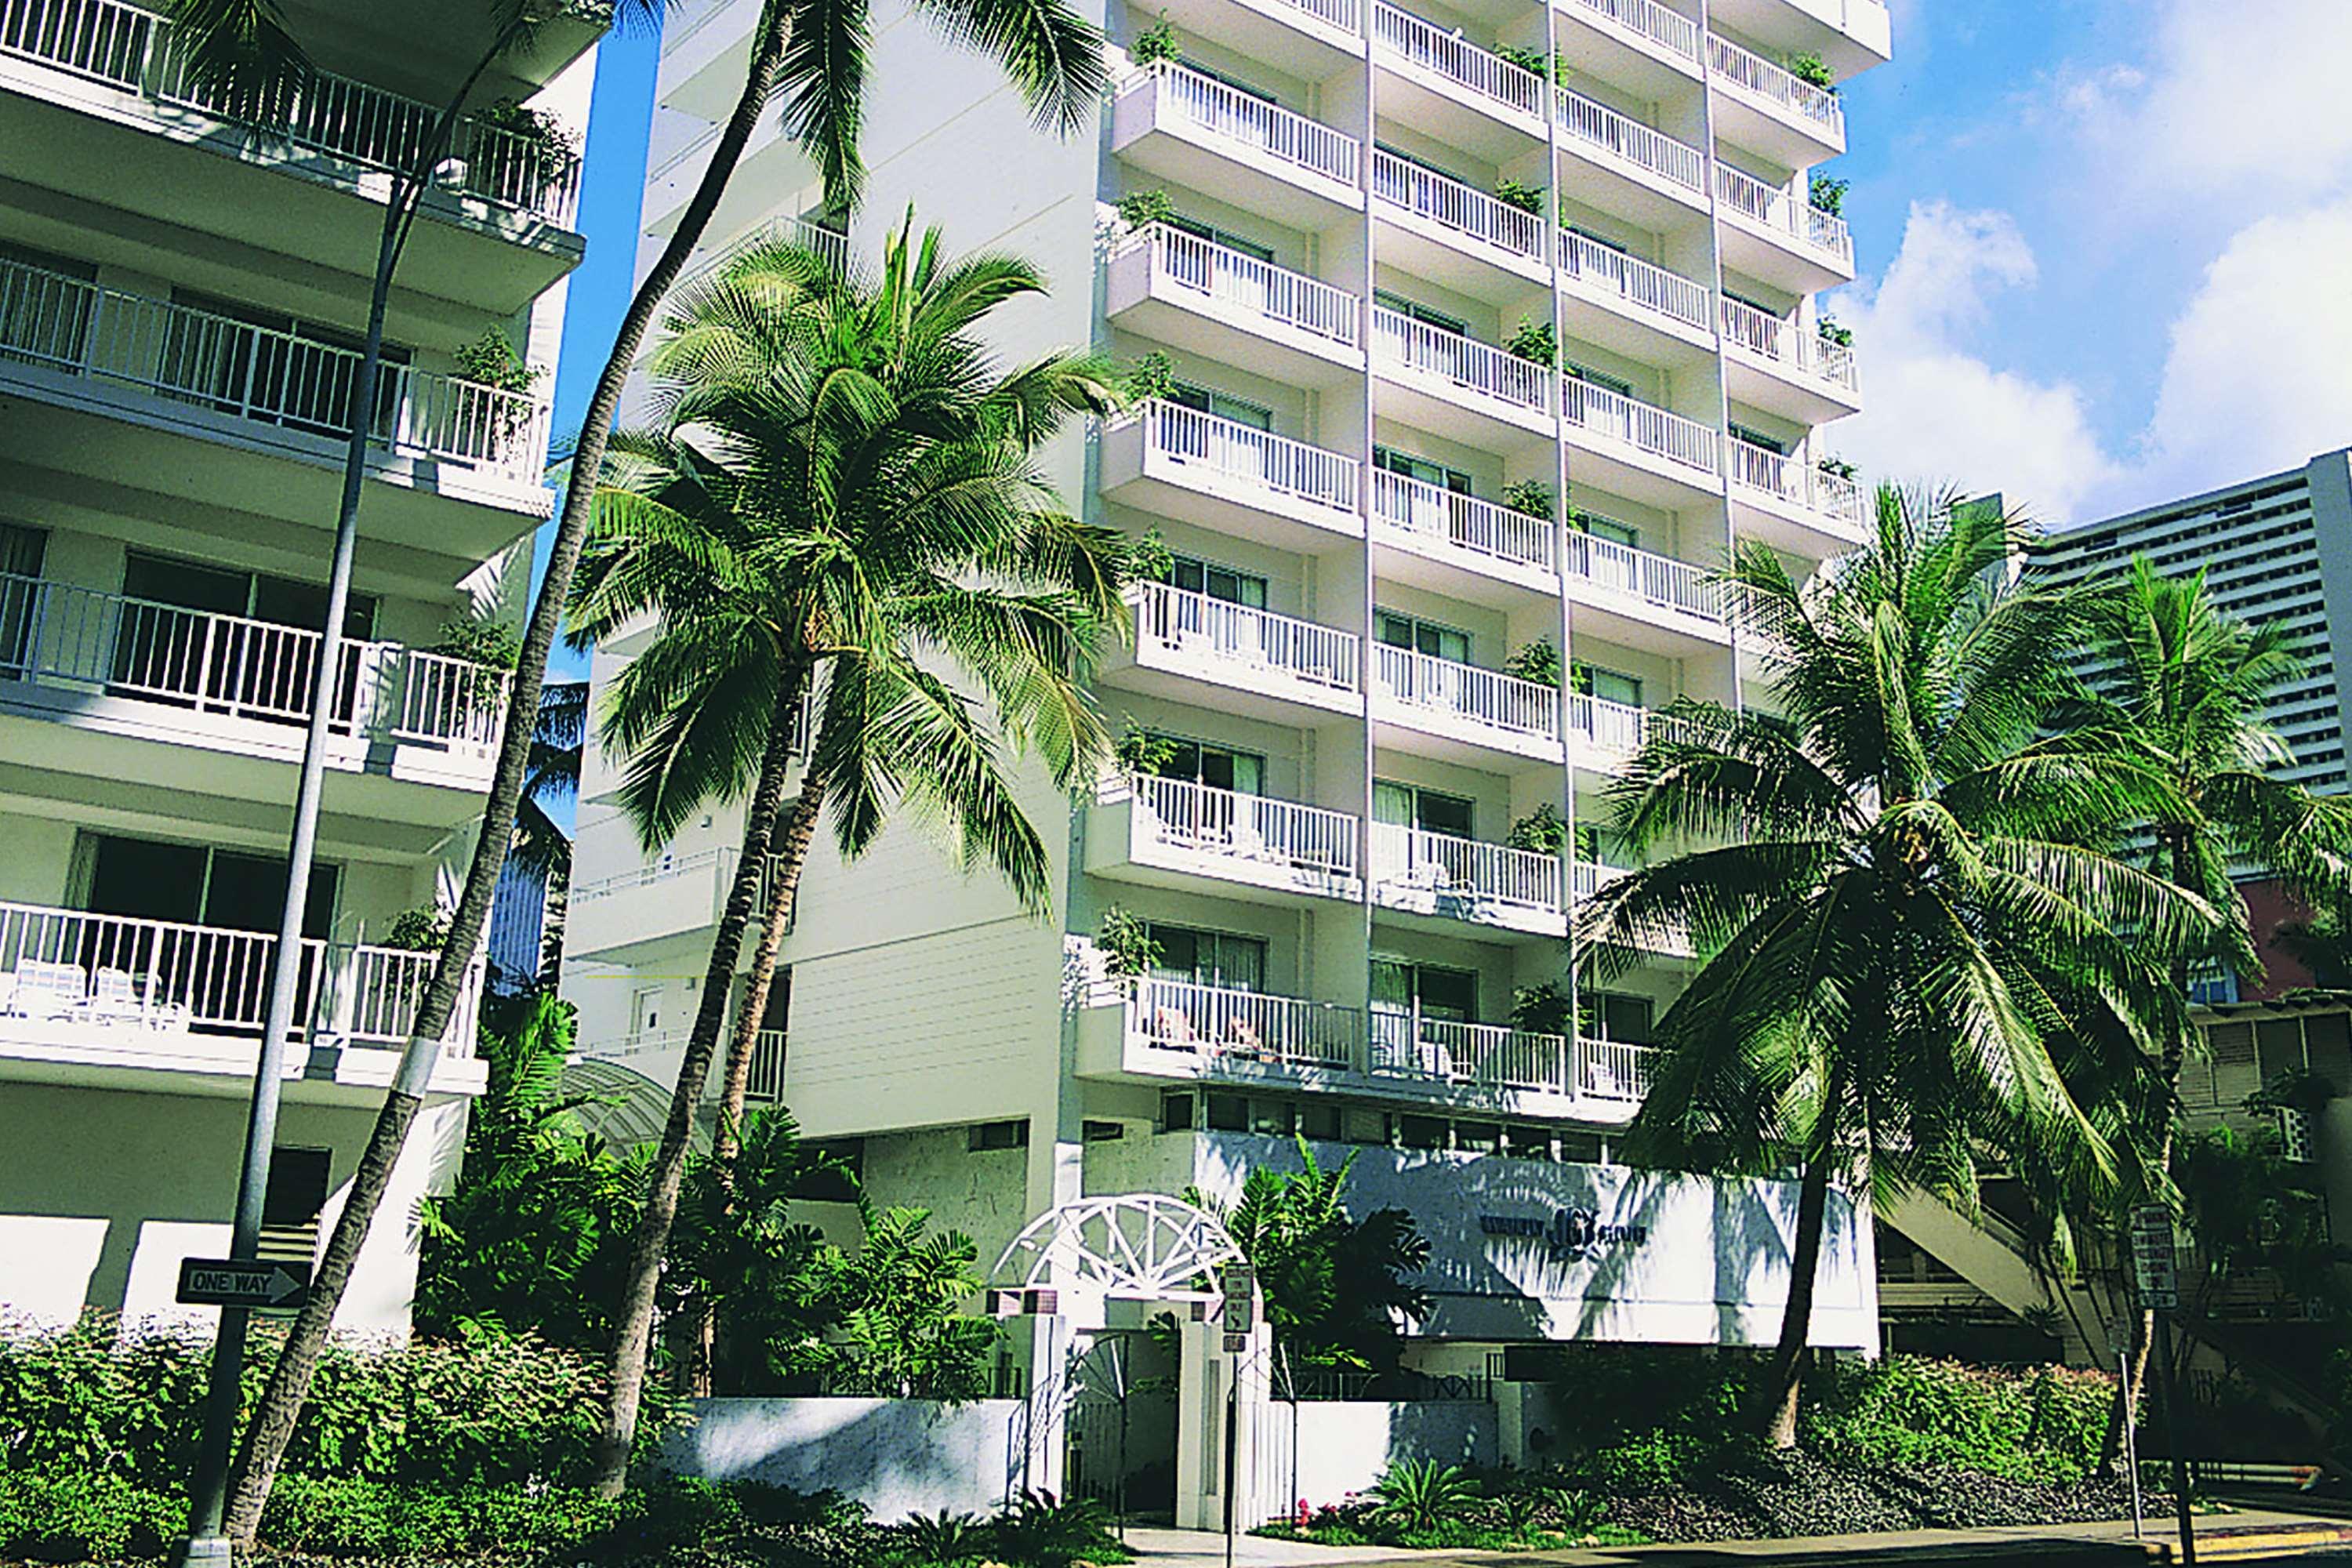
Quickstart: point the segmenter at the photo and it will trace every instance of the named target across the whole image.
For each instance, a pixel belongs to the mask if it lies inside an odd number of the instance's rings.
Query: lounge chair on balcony
[[[1224,1054],[1260,1061],[1275,1059],[1273,1054],[1267,1051],[1256,1028],[1248,1019],[1236,1017],[1230,1024],[1231,1044]]]
[[[79,965],[35,960],[20,960],[13,974],[14,983],[6,1006],[8,1016],[41,1021],[58,1021],[72,1017],[88,999],[88,975]]]
[[[1154,1038],[1163,1044],[1181,1048],[1190,1048],[1199,1044],[1199,1038],[1189,1018],[1179,1009],[1163,1006],[1155,1010],[1151,1033]]]
[[[107,1025],[123,1024],[141,1025],[146,1024],[146,1008],[136,979],[128,969],[103,967],[96,971],[89,995],[82,1005],[79,1015],[84,1020]]]

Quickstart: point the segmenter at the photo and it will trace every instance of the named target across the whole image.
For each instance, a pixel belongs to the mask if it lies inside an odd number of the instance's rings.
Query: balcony
[[[1557,230],[1560,289],[1566,325],[1570,335],[1637,359],[1664,363],[1693,363],[1713,356],[1716,343],[1707,309],[1712,291],[1708,287],[1567,229]]]
[[[1559,691],[1505,674],[1381,643],[1374,648],[1373,715],[1379,723],[1449,744],[1426,749],[1445,759],[1480,764],[1481,753],[1498,750],[1526,758],[1557,764],[1560,761]],[[1397,743],[1413,744],[1406,736],[1399,735]]]
[[[1494,300],[1525,296],[1512,280],[1544,286],[1549,280],[1542,243],[1543,222],[1538,216],[1377,148],[1370,163],[1374,211],[1391,226],[1381,240],[1383,255],[1412,272],[1464,293]]]
[[[360,355],[342,347],[0,258],[0,390],[29,400],[13,417],[19,452],[96,479],[119,484],[127,474],[194,502],[236,505],[314,528],[332,527]],[[372,476],[381,482],[361,512],[368,536],[482,560],[551,510],[543,478],[551,410],[541,399],[385,363],[370,423]],[[434,498],[475,502],[486,514],[470,518]],[[188,437],[201,438],[214,450],[192,455]]]
[[[1359,296],[1171,226],[1156,224],[1138,232],[1110,256],[1108,266],[1106,314],[1121,326],[1177,348],[1290,384],[1331,385],[1352,380],[1364,370]]]
[[[1665,228],[1706,207],[1706,152],[1643,124],[1591,99],[1563,88],[1555,89],[1555,115],[1560,132],[1559,152],[1583,167],[1611,175],[1610,180],[1579,179],[1579,196],[1652,230]]]
[[[1617,84],[1645,100],[1664,100],[1696,82],[1702,75],[1701,33],[1696,22],[1657,0],[1553,0],[1556,47],[1566,64],[1583,76]]]
[[[1717,134],[1735,144],[1756,152],[1778,164],[1800,169],[1846,151],[1846,132],[1842,105],[1836,94],[1801,79],[1782,67],[1712,33],[1705,39],[1707,61],[1719,92],[1715,104]]]
[[[1451,1021],[1376,1010],[1372,1016],[1370,1068],[1375,1077],[1461,1089],[1503,1091],[1569,1103],[1553,1112],[1592,1120],[1628,1121],[1648,1089],[1648,1048],[1523,1032],[1505,1026]]]
[[[317,631],[238,616],[201,612],[43,579],[0,573],[0,715],[66,724],[88,738],[34,742],[55,764],[69,751],[100,772],[175,770],[184,784],[203,777],[218,792],[268,798],[282,794],[284,780],[274,765],[299,763],[316,689],[322,638]],[[436,822],[478,813],[478,795],[488,787],[509,679],[508,672],[383,642],[348,639],[342,646],[327,758],[328,768],[461,792],[447,801],[400,799],[371,791],[373,806],[404,820]],[[119,748],[125,740],[200,748],[215,755],[174,763],[152,757],[133,763]]]
[[[289,233],[305,236],[313,260],[348,258],[361,276],[372,263],[394,169],[415,165],[439,112],[436,107],[332,73],[318,72],[296,95],[279,123],[264,131],[234,116],[216,96],[193,84],[172,24],[154,12],[112,0],[0,0],[0,142],[32,148],[69,141],[86,155],[49,164],[61,178],[84,184],[72,193],[105,205],[236,240],[269,253],[283,251]],[[583,246],[572,231],[583,170],[578,154],[469,116],[457,125],[450,156],[436,168],[403,286],[504,316],[519,310],[579,262]],[[247,167],[285,175],[274,190],[247,184]]]
[[[1869,520],[1861,490],[1854,481],[1822,471],[1804,457],[1784,455],[1735,437],[1731,442],[1730,489],[1735,536],[1755,538],[1809,559],[1822,560],[1863,545],[1869,538]]]
[[[1381,113],[1493,163],[1504,162],[1546,138],[1543,79],[1460,37],[1381,0],[1374,0],[1370,17],[1378,59],[1390,67],[1391,79],[1381,89]]]
[[[756,247],[787,241],[814,251],[825,263],[839,271],[847,272],[852,262],[848,235],[801,218],[776,217],[765,220],[684,269],[669,293],[672,299],[705,282],[728,262]]]
[[[1548,447],[1555,430],[1551,401],[1552,371],[1547,366],[1375,304],[1371,312],[1375,365],[1390,386],[1378,396],[1381,412],[1463,444],[1495,449],[1498,443],[1524,449],[1538,437]]]
[[[682,1060],[693,1037],[691,1026],[655,1030],[641,1030],[578,1045],[574,1061],[609,1063],[626,1070],[629,1078],[591,1079],[590,1088],[601,1089],[613,1081],[625,1085],[595,1124],[609,1138],[616,1127],[626,1128],[635,1135],[622,1137],[625,1142],[650,1142],[657,1138]],[[753,1105],[779,1104],[783,1097],[788,1030],[757,1030],[746,1079],[745,1102]],[[706,1082],[705,1102],[716,1103],[723,1089],[723,1074],[714,1069]],[[733,1020],[730,1019],[719,1047],[721,1060],[731,1046]]]
[[[1547,518],[1533,517],[1482,500],[1383,470],[1374,470],[1371,513],[1373,540],[1381,549],[1374,568],[1382,580],[1402,580],[1464,598],[1492,597],[1488,585],[1498,581],[1549,596],[1557,592],[1559,580],[1554,568],[1555,525]]]
[[[1572,691],[1569,696],[1567,711],[1570,747],[1576,765],[1612,773],[1640,751],[1650,739],[1670,731],[1673,721],[1653,710]]]
[[[1601,889],[1630,873],[1624,868],[1580,860],[1572,866],[1571,893],[1576,904],[1580,907],[1596,896]],[[1675,923],[1670,930],[1650,933],[1642,939],[1643,950],[1657,957],[1688,959],[1695,953],[1686,929]]]
[[[1725,264],[1793,294],[1808,294],[1854,279],[1855,272],[1851,235],[1843,219],[1815,209],[1805,196],[1768,184],[1718,161],[1716,165],[1717,192],[1727,221],[1721,232]]]
[[[1783,320],[1727,297],[1719,302],[1731,397],[1811,427],[1858,412],[1862,405],[1853,349],[1825,339],[1797,322]]]
[[[1370,841],[1373,901],[1381,908],[1436,922],[1467,922],[1533,936],[1564,938],[1569,925],[1561,894],[1561,860],[1557,855],[1532,852],[1433,833],[1397,824],[1374,823]]]
[[[1805,53],[1821,55],[1841,79],[1885,62],[1891,55],[1891,20],[1885,0],[1709,0],[1709,20],[1783,56]]]
[[[1288,904],[1317,899],[1360,900],[1358,818],[1350,815],[1175,780],[1146,775],[1116,779],[1103,785],[1087,815],[1086,869],[1114,880],[1164,887],[1196,887],[1202,877],[1227,885],[1234,896]]]
[[[1159,584],[1141,584],[1129,591],[1135,619],[1134,647],[1128,662],[1112,661],[1105,680],[1192,703],[1211,702],[1226,710],[1290,724],[1298,723],[1297,706],[1349,715],[1360,713],[1360,639],[1350,633]],[[1225,695],[1213,697],[1201,690],[1201,682],[1221,688]]]
[[[1562,534],[1562,577],[1574,605],[1570,637],[1590,633],[1613,642],[1674,657],[1686,656],[1703,647],[1723,647],[1730,641],[1717,586],[1708,572],[1692,563],[1628,546],[1573,526]]]
[[[275,934],[16,903],[0,903],[0,1057],[13,1074],[29,1064],[76,1081],[105,1082],[109,1070],[137,1070],[159,1089],[184,1074],[251,1079],[268,1001]],[[347,1092],[388,1087],[437,957],[437,953],[305,940],[295,1001],[299,1035],[288,1065],[288,1079],[321,1086],[316,1096],[361,1104],[366,1097]],[[467,977],[448,1026],[431,1087],[442,1092],[479,1093],[486,1073],[474,1050],[482,969],[478,960]]]
[[[1694,493],[1710,498],[1720,496],[1718,435],[1715,428],[1571,375],[1561,381],[1561,416],[1570,450],[1570,480],[1571,487],[1591,485],[1636,500],[1669,509],[1688,506]]]
[[[1360,144],[1354,139],[1184,66],[1162,61],[1137,75],[1118,89],[1113,110],[1112,150],[1138,167],[1181,184],[1216,192],[1220,199],[1296,229],[1318,230],[1363,207],[1360,181]],[[1302,205],[1302,195],[1322,205]]]
[[[1101,437],[1100,489],[1112,500],[1308,554],[1333,548],[1336,540],[1362,537],[1358,489],[1360,466],[1356,459],[1171,403],[1151,400],[1105,426]]]
[[[664,944],[680,937],[702,938],[722,917],[740,863],[740,848],[730,846],[678,856],[667,853],[637,868],[572,885],[564,939],[566,954],[614,964],[640,961],[656,953]],[[754,893],[753,919],[766,918],[773,890],[772,882],[764,879]]]
[[[1240,57],[1257,61],[1296,80],[1322,81],[1365,57],[1362,0],[1173,0],[1153,10],[1184,30],[1216,40]]]

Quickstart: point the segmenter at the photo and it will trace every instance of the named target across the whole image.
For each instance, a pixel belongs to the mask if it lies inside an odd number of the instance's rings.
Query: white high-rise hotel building
[[[1840,100],[1788,68],[1816,58],[1841,80],[1888,58],[1889,15],[1876,0],[1415,0],[1418,11],[1376,0],[1112,0],[1117,80],[1096,123],[1067,142],[1038,134],[999,75],[894,8],[877,18],[868,198],[847,248],[870,258],[909,203],[959,250],[1005,248],[1037,261],[1055,291],[1007,312],[1007,358],[1072,343],[1171,363],[1162,393],[1053,455],[1066,496],[1128,531],[1159,529],[1177,557],[1173,581],[1137,595],[1135,643],[1100,678],[1108,718],[1168,742],[1155,774],[1113,779],[1075,810],[1041,784],[1027,798],[1057,855],[1055,919],[1040,924],[910,830],[847,874],[822,852],[808,875],[754,1089],[854,1153],[877,1200],[923,1204],[977,1237],[985,1263],[1027,1218],[1079,1194],[1228,1187],[1254,1163],[1287,1161],[1293,1133],[1358,1157],[1351,1202],[1409,1206],[1435,1247],[1417,1366],[1479,1370],[1503,1346],[1575,1337],[1751,1342],[1777,1330],[1794,1193],[1768,1184],[1669,1183],[1613,1163],[1612,1142],[1644,1092],[1649,1030],[1687,973],[1687,954],[1661,951],[1551,1034],[1513,1028],[1514,993],[1564,977],[1570,913],[1620,858],[1599,821],[1602,793],[1654,711],[1678,698],[1761,699],[1705,576],[1737,538],[1766,542],[1803,571],[1863,537],[1856,486],[1821,466],[1820,427],[1860,407],[1853,357],[1822,332],[1813,295],[1854,276],[1845,226],[1808,201],[1810,171],[1846,147]],[[669,1082],[740,831],[723,810],[646,857],[611,805],[614,760],[593,756],[583,793],[564,980],[600,1077]],[[723,0],[683,14],[666,43],[645,214],[647,261],[685,201],[739,79],[755,0]],[[814,175],[769,125],[723,205],[708,258],[767,225],[820,222]],[[1822,1344],[1876,1345],[1870,1226],[1840,1200],[1815,1331]],[[1148,921],[1160,962],[1142,978],[1108,975],[1097,937],[1113,907]],[[1509,847],[1513,827],[1549,808],[1574,826],[1561,853]],[[1546,1241],[1561,1211],[1633,1229],[1590,1247]],[[1530,682],[1505,668],[1541,643],[1566,655],[1557,678]],[[603,681],[644,635],[599,652]]]
[[[0,1311],[67,1321],[87,1306],[138,1316],[170,1310],[179,1259],[224,1248],[284,882],[284,849],[318,656],[352,386],[394,155],[488,41],[480,7],[455,0],[290,0],[283,13],[320,65],[280,134],[236,122],[188,82],[170,24],[130,0],[0,0]],[[467,616],[520,619],[532,531],[547,514],[548,389],[570,272],[583,252],[573,221],[598,26],[567,19],[492,70],[416,220],[393,295],[341,667],[299,1001],[265,1241],[299,1254],[313,1247],[362,1148],[433,955],[390,945],[401,915],[449,901],[483,809],[504,676],[429,650]],[[469,994],[342,1317],[351,1327],[404,1326],[415,1272],[415,1200],[455,1173],[467,1100],[482,1088]],[[495,329],[541,376],[524,391],[465,379],[460,354]]]

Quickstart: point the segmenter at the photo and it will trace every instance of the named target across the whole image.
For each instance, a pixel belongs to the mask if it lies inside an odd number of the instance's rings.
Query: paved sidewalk
[[[2046,1563],[2053,1559],[2125,1564],[2170,1560],[2177,1546],[2170,1515],[2148,1519],[2143,1545],[2133,1544],[2130,1522],[1999,1527],[1972,1531],[1944,1530],[1594,1549],[1545,1552],[1426,1552],[1375,1547],[1329,1547],[1244,1535],[1235,1538],[1233,1561],[1237,1568],[1339,1568],[1347,1564],[1383,1563],[1489,1568],[1498,1564],[1556,1564],[1567,1568],[1731,1568],[1870,1561],[1885,1564],[1982,1562]],[[2352,1542],[2352,1526],[2346,1520],[2269,1510],[2244,1510],[2197,1519],[2200,1563],[2238,1561]],[[1146,1568],[1223,1568],[1224,1538],[1213,1532],[1129,1527],[1127,1539]]]

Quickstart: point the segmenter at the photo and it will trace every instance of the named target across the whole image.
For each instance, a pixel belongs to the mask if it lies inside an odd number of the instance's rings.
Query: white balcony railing
[[[1371,156],[1371,190],[1376,200],[1429,220],[1471,242],[1496,249],[1509,258],[1541,262],[1543,222],[1538,216],[1459,182],[1376,148]]]
[[[1556,116],[1562,130],[1571,140],[1695,193],[1704,195],[1706,156],[1700,149],[1665,135],[1596,101],[1563,88],[1556,89]]]
[[[1559,857],[1433,833],[1397,824],[1375,823],[1370,832],[1374,884],[1397,893],[1433,898],[1441,912],[1456,912],[1474,920],[1498,906],[1548,916],[1561,913],[1561,864]]]
[[[749,1065],[745,1098],[749,1103],[775,1104],[782,1099],[787,1040],[787,1031],[776,1029],[761,1029],[756,1032],[753,1052]]]
[[[1562,1095],[1571,1093],[1571,1054],[1568,1042],[1559,1036],[1528,1033],[1503,1026],[1419,1017],[1410,1013],[1376,1009],[1372,1016],[1372,1070],[1376,1076],[1410,1079],[1471,1087]]]
[[[1709,68],[1732,86],[1790,110],[1815,123],[1834,137],[1843,139],[1844,132],[1843,107],[1836,94],[1801,79],[1783,68],[1712,33],[1705,39]]]
[[[1361,36],[1361,0],[1284,0],[1285,4],[1340,31],[1352,36]]]
[[[1356,1009],[1219,986],[1140,976],[1125,983],[1129,1031],[1153,1048],[1186,1052],[1199,1057],[1290,1067],[1344,1070],[1354,1067],[1360,1054],[1361,1016]]]
[[[0,259],[0,366],[10,361],[144,391],[185,406],[271,427],[340,439],[348,433],[361,355],[352,350],[144,296],[131,294],[11,260]],[[548,447],[550,408],[532,396],[384,363],[368,426],[373,443],[397,454],[479,469],[538,495]]]
[[[1628,756],[1636,752],[1652,738],[1675,732],[1675,721],[1656,711],[1572,691],[1568,698],[1568,721],[1571,735],[1600,751]]]
[[[1147,583],[1133,588],[1138,641],[1250,669],[1273,669],[1304,682],[1346,693],[1359,689],[1359,640],[1354,635],[1159,583]]]
[[[1581,1098],[1637,1104],[1647,1097],[1659,1048],[1652,1046],[1580,1037],[1576,1043],[1578,1076],[1575,1092]]]
[[[814,252],[824,262],[839,271],[847,271],[850,262],[848,235],[802,218],[777,217],[763,222],[684,270],[671,290],[673,296],[704,282],[733,258],[759,246],[786,239]]]
[[[1507,675],[1381,643],[1376,647],[1375,677],[1378,692],[1398,703],[1460,718],[1480,727],[1552,741],[1559,739],[1559,693],[1556,689]]]
[[[1452,33],[1381,0],[1375,0],[1372,10],[1373,36],[1383,47],[1480,97],[1510,110],[1541,121],[1543,79]]]
[[[1814,208],[1808,200],[1717,162],[1716,165],[1717,194],[1724,205],[1738,216],[1790,237],[1852,268],[1853,254],[1850,232],[1843,219]]]
[[[1252,151],[1351,188],[1358,184],[1360,145],[1355,139],[1194,70],[1171,61],[1154,64],[1140,79],[1160,96],[1158,100],[1206,132],[1244,144]]]
[[[1853,349],[1804,330],[1799,323],[1785,321],[1741,301],[1725,297],[1720,302],[1721,329],[1727,341],[1737,348],[1787,367],[1808,377],[1825,381],[1849,391],[1859,389]]]
[[[1718,472],[1718,435],[1714,428],[1577,377],[1566,377],[1561,383],[1561,414],[1564,422],[1591,435],[1632,446],[1642,451],[1710,476]]]
[[[1138,242],[1148,246],[1152,278],[1202,295],[1216,304],[1280,327],[1323,338],[1352,349],[1360,342],[1359,298],[1352,293],[1167,226],[1154,225],[1138,237]]]
[[[1864,510],[1859,487],[1853,480],[1823,471],[1813,462],[1802,457],[1779,453],[1734,437],[1730,443],[1732,484],[1736,489],[1759,492],[1854,528],[1864,521]]]
[[[1559,265],[1564,275],[1588,288],[1613,293],[1638,308],[1704,330],[1708,326],[1706,307],[1709,292],[1706,286],[1570,231],[1559,230]]]
[[[1298,442],[1238,422],[1157,399],[1143,404],[1133,416],[1140,420],[1148,455],[1178,464],[1197,465],[1220,479],[1265,492],[1268,498],[1297,501],[1353,519],[1358,503],[1358,460]]]
[[[307,722],[315,694],[322,637],[318,631],[120,595],[42,579],[0,573],[0,679],[155,702],[176,710],[299,725]],[[508,672],[390,643],[356,639],[345,641],[329,723],[335,733],[432,743],[487,754],[498,742],[510,677]]]
[[[13,1020],[40,1027],[59,1027],[131,1049],[163,1047],[189,1037],[259,1037],[266,1018],[275,934],[17,903],[0,903],[0,1032]],[[382,1049],[404,1046],[439,956],[436,952],[304,940],[294,1016],[304,1037],[331,1037]],[[478,959],[466,978],[444,1037],[442,1056],[461,1060],[473,1057],[482,966]]]
[[[1358,873],[1358,819],[1349,815],[1175,779],[1142,775],[1125,782],[1135,806],[1135,831],[1159,845],[1255,864],[1266,864],[1339,880],[1353,880]]]
[[[154,12],[114,0],[0,0],[0,53],[25,58],[115,87],[156,103],[197,110],[224,121],[247,124],[218,95],[194,84],[172,24]],[[286,148],[322,153],[371,172],[411,169],[422,156],[440,110],[429,104],[332,73],[316,72],[295,91],[284,112],[251,147],[265,156],[286,157]],[[448,157],[434,171],[436,184],[569,227],[576,214],[583,163],[576,151],[468,116],[458,124]]]
[[[1581,529],[1570,528],[1563,532],[1561,552],[1563,574],[1675,613],[1719,626],[1722,620],[1720,595],[1710,574],[1696,565],[1596,536]]]
[[[1579,902],[1593,898],[1604,887],[1629,873],[1624,868],[1608,866],[1588,860],[1580,859],[1571,864],[1571,896]]]
[[[1699,31],[1696,22],[1655,0],[1569,0],[1573,8],[1612,24],[1660,46],[1696,65],[1700,60]]]
[[[1375,344],[1383,362],[1446,382],[1466,393],[1517,409],[1548,415],[1553,374],[1549,367],[1376,304],[1372,322]]]
[[[1507,563],[1546,571],[1552,569],[1555,526],[1549,519],[1533,517],[1498,505],[1385,470],[1373,471],[1372,517],[1377,525],[1420,542],[1434,542]]]
[[[633,869],[572,885],[567,895],[569,904],[574,908],[642,892],[690,878],[707,879],[711,884],[710,921],[718,921],[731,892],[741,853],[738,847],[728,846],[676,857],[667,855]],[[768,913],[775,890],[778,858],[772,854],[753,895],[753,916],[763,917]]]

